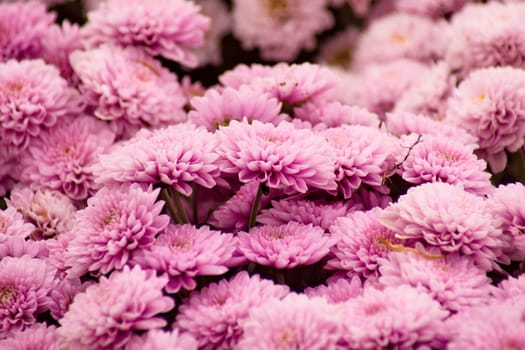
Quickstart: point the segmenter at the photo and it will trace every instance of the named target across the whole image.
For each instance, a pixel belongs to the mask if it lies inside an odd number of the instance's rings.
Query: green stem
[[[186,214],[183,206],[181,201],[180,194],[176,191],[175,191],[171,188],[170,187],[170,192],[171,196],[173,199],[175,204],[175,208],[178,214],[179,222],[182,224],[186,224],[190,223],[190,222]]]
[[[259,183],[259,184],[255,199],[251,209],[248,226],[248,230],[255,226],[256,222],[256,218],[259,208],[260,204],[263,194],[263,188],[264,184],[263,183]]]
[[[180,221],[176,210],[173,203],[172,199],[170,195],[170,187],[163,187],[161,191],[161,196],[164,201],[166,205],[167,210],[171,217],[174,223],[176,224],[180,223]]]

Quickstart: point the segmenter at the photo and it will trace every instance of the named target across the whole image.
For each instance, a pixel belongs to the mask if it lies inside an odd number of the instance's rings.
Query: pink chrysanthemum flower
[[[379,18],[372,22],[359,39],[354,54],[354,58],[353,62],[356,67],[361,67],[371,63],[384,63],[393,61],[402,58],[411,59],[426,62],[431,62],[442,57],[445,52],[447,40],[444,22],[436,22],[424,17],[396,12]]]
[[[130,340],[134,331],[157,329],[166,326],[167,321],[157,315],[172,310],[175,302],[169,297],[163,296],[162,291],[167,282],[167,277],[157,277],[137,267],[130,270],[127,266],[122,272],[114,272],[109,278],[101,277],[100,282],[87,288],[85,292],[77,294],[69,309],[60,321],[61,326],[58,330],[63,348],[82,350],[111,349],[122,349]]]
[[[463,186],[464,190],[479,195],[484,195],[492,192],[494,188],[490,181],[491,174],[485,171],[487,166],[485,161],[477,158],[473,148],[451,139],[426,135],[421,137],[413,134],[402,138],[402,147],[411,151],[406,154],[399,157],[400,170],[402,178],[410,183],[417,184],[428,182],[441,182]]]
[[[320,297],[327,299],[328,303],[335,304],[343,303],[362,294],[363,292],[363,286],[359,276],[355,276],[351,279],[340,277],[327,283],[327,285],[322,285],[312,288],[306,288],[304,292],[309,298]]]
[[[383,209],[389,205],[392,201],[391,197],[373,190],[370,190],[365,187],[362,187],[353,194],[352,202],[356,202],[356,210],[370,210],[376,207]]]
[[[206,127],[209,131],[213,131],[219,128],[219,126],[227,126],[233,120],[241,120],[246,117],[249,122],[256,120],[267,123],[272,123],[276,125],[283,120],[287,120],[287,114],[281,114],[281,104],[276,98],[245,86],[241,86],[238,90],[227,87],[221,91],[210,89],[201,97],[194,97],[191,101],[191,105],[194,110],[190,111],[188,115],[189,121],[196,125]]]
[[[335,34],[320,47],[320,52],[317,57],[316,62],[344,69],[349,68],[352,61],[359,34],[358,30],[354,27],[350,27],[344,31]]]
[[[348,124],[351,125],[361,125],[371,127],[378,127],[380,122],[378,116],[361,107],[353,105],[352,106],[343,104],[338,101],[330,101],[332,102],[312,103],[307,103],[300,107],[294,109],[294,117],[307,121],[315,125],[322,124],[328,127],[336,127]]]
[[[299,0],[255,0],[251,1],[233,0],[233,33],[241,42],[245,49],[259,48],[261,57],[266,60],[273,60],[280,61],[293,60],[303,48],[310,50],[315,47],[315,35],[331,27],[334,23],[334,19],[326,7],[326,0],[310,0],[306,2]]]
[[[66,20],[60,25],[54,25],[50,27],[45,41],[43,43],[43,48],[42,57],[47,63],[52,64],[60,70],[62,77],[72,83],[77,83],[79,79],[75,76],[69,61],[70,54],[76,50],[81,49],[81,40],[80,27],[76,24],[72,24]]]
[[[525,67],[525,30],[521,24],[525,11],[524,3],[504,4],[494,1],[484,4],[469,4],[452,18],[451,22],[450,37],[446,59],[453,70],[458,71],[461,76],[466,76],[469,71],[479,68],[495,66],[506,66]]]
[[[163,231],[169,223],[169,216],[161,214],[164,202],[156,201],[161,189],[152,190],[151,187],[146,190],[137,184],[108,187],[104,187],[88,200],[86,208],[77,212],[72,232],[73,240],[69,243],[66,254],[67,265],[72,267],[68,274],[72,277],[79,277],[88,272],[95,274],[109,274],[113,269],[120,270],[127,264],[133,253],[153,244],[156,235]]]
[[[474,266],[471,260],[456,256],[451,256],[444,258],[430,258],[411,252],[391,252],[387,259],[380,259],[379,270],[380,274],[379,281],[383,286],[393,286],[408,285],[415,288],[422,288],[426,291],[445,308],[451,311],[458,311],[471,306],[481,304],[486,302],[494,288],[485,272]]]
[[[414,349],[442,349],[446,343],[445,331],[443,323],[449,313],[436,301],[428,294],[420,290],[406,286],[399,286],[379,290],[372,288],[365,288],[363,295],[352,299],[343,305],[344,333],[345,344],[347,349],[401,349],[405,350]]]
[[[138,182],[148,184],[163,184],[168,185],[181,194],[187,196],[191,195],[193,183],[209,188],[214,187],[220,179],[220,171],[217,162],[218,155],[215,151],[218,142],[214,136],[202,128],[197,128],[190,124],[180,124],[152,131],[142,130],[134,138],[115,147],[109,154],[101,156],[94,170],[97,177],[96,181],[101,184]]]
[[[20,60],[40,57],[42,50],[42,45],[50,26],[54,22],[56,15],[46,12],[46,6],[34,1],[28,3],[18,2],[10,4],[8,3],[0,4],[0,30],[3,34],[0,38],[0,62],[4,62],[12,59]]]
[[[223,61],[221,53],[221,40],[231,29],[231,18],[227,7],[222,0],[199,0],[195,2],[201,6],[201,10],[202,14],[210,18],[211,21],[209,29],[205,35],[203,45],[193,50],[193,52],[197,57],[200,66],[207,64],[220,65]]]
[[[41,241],[27,240],[22,236],[13,236],[2,234],[0,234],[0,259],[1,259],[7,256],[14,257],[21,257],[25,255],[35,258],[41,258],[46,259],[48,255],[48,250],[45,242]]]
[[[331,248],[328,263],[327,261],[326,269],[344,271],[350,276],[361,276],[365,278],[378,275],[378,261],[382,258],[386,258],[390,250],[398,246],[401,241],[395,237],[395,233],[388,229],[378,222],[378,217],[381,213],[381,209],[375,209],[367,212],[358,211],[351,213],[346,218],[339,218],[330,229],[331,234],[338,239],[337,244]]]
[[[152,330],[141,336],[133,336],[125,348],[125,350],[198,350],[198,343],[192,336],[186,333],[181,333],[176,329],[170,332],[166,332],[159,330]]]
[[[10,332],[24,329],[36,322],[36,315],[45,311],[48,309],[49,301],[48,293],[55,287],[55,269],[49,266],[42,260],[26,256],[16,258],[12,257],[5,257],[0,260],[0,339],[6,337]]]
[[[271,225],[275,226],[284,225],[291,221],[299,222],[306,225],[310,224],[328,230],[338,217],[346,216],[350,212],[360,207],[351,202],[319,203],[308,200],[294,200],[284,199],[277,201],[272,201],[270,209],[263,209],[257,217],[257,222],[267,225]]]
[[[250,124],[246,120],[242,122],[232,121],[228,127],[221,128],[217,133],[220,141],[217,150],[220,156],[222,172],[238,174],[240,181],[246,183],[253,181],[264,183],[270,188],[281,188],[289,193],[298,192],[303,193],[312,188],[331,190],[335,189],[336,185],[334,179],[335,175],[334,170],[335,162],[329,145],[323,138],[306,129],[300,130],[294,128],[293,124],[286,122],[281,122],[277,127],[271,124],[254,121]]]
[[[496,222],[488,210],[486,201],[481,197],[467,192],[460,187],[444,183],[427,183],[409,189],[407,193],[399,198],[398,202],[385,209],[381,214],[379,219],[382,224],[396,232],[396,237],[403,240],[420,242],[431,248],[438,248],[445,254],[458,254],[468,259],[472,259],[480,268],[488,270],[495,265],[496,261],[508,262],[508,257],[502,255],[502,250],[508,246],[509,240],[497,226]]]
[[[67,232],[53,238],[48,239],[43,241],[47,250],[46,262],[50,265],[57,269],[57,275],[61,278],[67,278],[67,272],[71,267],[66,265],[66,254],[69,243],[73,240],[74,236],[69,232]]]
[[[241,232],[238,234],[239,240],[239,250],[248,260],[264,266],[272,266],[278,269],[291,269],[299,266],[310,265],[317,262],[327,255],[331,248],[337,241],[326,234],[322,228],[311,225],[306,225],[291,221],[285,225],[275,226],[260,226],[252,228],[249,233]]]
[[[88,47],[92,48],[104,43],[111,43],[126,47],[133,46],[140,48],[150,55],[155,56],[159,55],[189,67],[194,67],[198,64],[197,57],[192,53],[191,49],[201,46],[204,42],[204,36],[210,25],[210,20],[199,13],[200,7],[191,1],[181,0],[154,0],[146,2],[139,0],[109,0],[99,5],[95,10],[88,13],[88,22],[83,29],[84,43]]]
[[[7,202],[8,206],[14,208],[21,213],[26,221],[31,223],[36,227],[31,235],[33,239],[39,239],[52,237],[66,232],[70,230],[72,226],[72,221],[76,208],[69,197],[57,191],[41,190],[33,191],[26,187],[19,186],[13,189]]]
[[[457,87],[449,101],[447,113],[447,121],[465,129],[477,137],[479,146],[478,154],[487,160],[493,172],[501,172],[505,167],[507,160],[505,151],[514,152],[523,147],[525,138],[525,111],[523,107],[525,103],[525,70],[509,67],[498,67],[478,70],[474,72]]]
[[[446,324],[451,337],[451,339],[446,348],[452,350],[477,349],[489,350],[490,349],[525,349],[525,324],[523,317],[525,310],[525,298],[522,294],[522,296],[502,302],[503,301],[495,302],[488,306],[481,306],[472,308],[456,315],[448,320]]]
[[[512,241],[508,254],[509,254],[512,260],[521,261],[525,258],[525,186],[520,183],[513,183],[515,184],[501,185],[491,194],[487,203],[490,211],[496,219],[498,227],[502,229],[504,235],[508,236]]]
[[[198,276],[209,276],[220,275],[226,272],[236,247],[236,243],[232,234],[223,234],[218,231],[211,230],[206,225],[199,228],[189,224],[184,225],[169,225],[165,232],[161,233],[151,245],[137,252],[133,258],[133,263],[149,269],[154,269],[160,274],[165,274],[170,278],[164,289],[169,293],[178,293],[181,289],[192,290],[198,285],[195,279]]]
[[[33,60],[17,61],[11,60],[0,65],[0,148],[13,147],[18,150],[24,149],[28,146],[29,142],[37,137],[44,131],[52,127],[66,117],[75,116],[82,111],[81,99],[77,91],[68,85],[67,81],[60,76],[59,72],[54,66],[45,64],[42,60]]]
[[[247,319],[250,312],[253,308],[263,305],[270,300],[284,298],[289,292],[288,286],[276,285],[270,280],[261,279],[258,275],[249,276],[246,271],[242,271],[228,281],[224,279],[216,283],[212,283],[198,292],[194,292],[180,305],[174,326],[196,338],[199,344],[199,349],[207,350],[218,349],[226,349],[235,347],[243,333],[242,323]]]
[[[394,8],[399,11],[411,13],[434,18],[439,18],[445,15],[448,15],[461,9],[470,0],[394,0]]]
[[[250,317],[243,323],[244,333],[238,345],[238,350],[295,349],[336,349],[336,345],[342,334],[341,319],[338,307],[328,303],[322,298],[309,298],[305,295],[297,294],[291,294],[281,300],[274,299],[255,309],[250,313]]]
[[[185,102],[182,90],[177,80],[177,76],[162,66],[160,62],[138,49],[130,47],[125,49],[114,46],[105,45],[88,51],[76,51],[69,56],[71,64],[80,81],[79,88],[87,105],[94,109],[94,114],[97,118],[109,122],[119,135],[127,137],[133,134],[141,127],[156,127],[165,126],[186,120],[186,116],[183,110]]]
[[[0,210],[0,234],[10,236],[19,236],[25,238],[31,234],[35,228],[31,223],[26,223],[24,220],[23,215],[16,210],[16,208],[9,207],[4,210]]]
[[[113,143],[115,135],[105,124],[89,116],[80,116],[75,119],[69,120],[42,134],[40,138],[32,143],[22,159],[22,169],[21,178],[24,184],[29,184],[35,188],[42,188],[60,191],[72,199],[77,200],[85,199],[95,192],[94,177],[92,167],[98,160],[98,156],[108,150]]]
[[[400,97],[397,101],[393,111],[396,112],[408,112],[416,114],[421,114],[436,119],[440,120],[444,118],[446,114],[447,102],[455,85],[455,78],[450,73],[448,66],[443,62],[437,64],[428,71],[421,79],[410,86]]]
[[[523,274],[516,278],[511,276],[499,283],[498,288],[494,290],[494,296],[495,298],[503,301],[511,299],[517,297],[522,297],[525,293],[525,275]]]
[[[424,116],[410,113],[400,112],[386,114],[386,126],[389,133],[398,136],[412,134],[431,135],[433,136],[455,140],[465,145],[472,146],[477,148],[476,138],[467,131],[459,127]]]
[[[396,157],[398,152],[397,142],[394,138],[384,133],[377,129],[361,126],[354,126],[347,125],[336,128],[329,129],[319,134],[326,139],[331,146],[337,158],[336,162],[335,177],[338,187],[338,192],[342,193],[345,199],[352,197],[352,193],[363,185],[366,185],[375,190],[381,193],[388,193],[389,189],[386,185],[385,178],[390,175],[395,166]]]
[[[80,279],[76,278],[65,278],[58,283],[58,284],[49,294],[50,303],[49,305],[50,315],[56,320],[60,320],[68,310],[70,305],[77,294],[85,291],[88,286],[93,284],[89,282],[81,283]]]
[[[0,348],[4,350],[29,350],[33,349],[44,350],[59,350],[58,335],[56,326],[49,326],[49,327],[42,323],[37,323],[24,330],[11,333],[9,337],[0,341]]]

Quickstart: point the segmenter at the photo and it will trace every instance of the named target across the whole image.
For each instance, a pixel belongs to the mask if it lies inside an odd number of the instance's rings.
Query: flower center
[[[401,44],[406,42],[407,38],[403,35],[399,33],[394,33],[391,37],[394,42]]]
[[[0,306],[5,306],[9,303],[13,301],[15,297],[15,291],[10,287],[8,286],[1,289],[0,290]]]
[[[279,348],[288,349],[295,349],[297,344],[297,341],[295,336],[294,333],[288,330],[280,330],[275,336],[275,342],[282,346]]]
[[[331,55],[331,56],[328,61],[328,63],[332,65],[345,67],[346,66],[351,62],[352,58],[352,49],[348,47],[342,47],[338,49]]]
[[[135,77],[139,80],[145,82],[147,82],[153,80],[157,77],[160,77],[160,72],[151,64],[147,62],[140,60],[135,60],[134,63],[136,63]]]
[[[120,216],[120,212],[114,209],[105,215],[102,221],[102,226],[105,227],[109,226],[118,222]]]
[[[282,230],[277,230],[279,231],[271,231],[268,235],[271,239],[280,240],[284,239],[287,235],[287,233]]]
[[[172,241],[170,247],[177,250],[186,249],[192,246],[192,242],[188,239],[183,237],[175,237]]]
[[[15,97],[19,96],[23,89],[24,89],[25,85],[23,82],[17,81],[10,81],[12,82],[8,82],[4,85],[2,90],[3,90],[8,97]]]

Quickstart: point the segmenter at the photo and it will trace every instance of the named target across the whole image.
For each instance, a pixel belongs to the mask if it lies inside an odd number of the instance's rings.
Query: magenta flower
[[[74,236],[69,232],[58,235],[54,238],[47,239],[39,242],[44,242],[47,252],[46,262],[50,265],[57,269],[57,275],[61,278],[67,278],[67,272],[70,268],[70,266],[66,266],[66,252],[70,242],[73,240]]]
[[[12,147],[18,150],[23,150],[28,146],[29,142],[37,137],[44,131],[52,127],[66,117],[75,116],[82,111],[81,99],[77,91],[73,88],[68,86],[67,81],[61,77],[58,70],[53,66],[45,64],[42,60],[33,60],[17,61],[11,60],[0,65],[0,144],[3,148]],[[22,15],[18,12],[16,18]],[[4,14],[0,8],[0,13]]]
[[[250,124],[245,120],[242,122],[232,121],[228,127],[223,127],[217,132],[219,143],[217,151],[220,156],[221,168],[222,172],[238,174],[240,181],[246,183],[253,181],[264,183],[271,188],[281,188],[288,193],[298,192],[303,193],[312,188],[331,190],[336,188],[334,169],[335,162],[329,145],[322,137],[315,135],[312,131],[295,129],[292,123],[282,122],[277,126],[271,124],[254,121]]]
[[[315,125],[319,125],[320,124],[329,127],[338,127],[346,124],[355,125],[360,125],[377,128],[380,122],[378,116],[361,107],[353,105],[352,106],[343,104],[337,101],[327,102],[323,102],[319,103],[307,103],[300,107],[294,109],[294,117],[307,121]]]
[[[496,299],[504,301],[508,300],[525,295],[525,276],[523,274],[516,278],[511,276],[499,283],[498,287],[493,293]]]
[[[208,226],[197,227],[188,224],[186,225],[169,225],[164,232],[160,234],[151,245],[137,252],[133,258],[133,263],[149,269],[154,269],[160,274],[165,274],[170,278],[164,289],[169,293],[177,293],[183,288],[187,290],[194,290],[198,283],[194,280],[198,276],[211,276],[220,275],[226,272],[236,247],[236,243],[232,234],[223,234],[218,231],[210,230]]]
[[[0,348],[4,350],[28,350],[32,349],[45,350],[60,350],[56,326],[47,326],[43,323],[35,323],[34,325],[24,330],[12,332],[9,337],[0,341]]]
[[[244,117],[250,122],[257,120],[266,123],[271,123],[277,125],[282,121],[288,119],[286,114],[280,114],[281,108],[281,103],[275,98],[267,94],[263,94],[246,86],[242,86],[237,90],[227,87],[221,91],[210,89],[201,97],[194,97],[191,101],[191,105],[194,109],[188,113],[189,121],[196,125],[206,127],[209,131],[213,131],[222,126],[228,126],[232,120],[236,120],[241,121]]]
[[[77,294],[69,309],[60,321],[61,326],[58,330],[62,346],[69,349],[87,350],[106,349],[122,349],[130,340],[134,331],[145,331],[164,327],[167,322],[157,315],[171,310],[174,306],[174,300],[163,295],[162,290],[168,279],[164,277],[157,277],[142,270],[138,267],[131,269],[125,267],[123,271],[113,273],[109,278],[101,277],[100,282],[87,288],[85,292]]]
[[[378,263],[381,258],[385,258],[391,249],[398,247],[401,241],[395,237],[395,233],[378,222],[378,217],[381,213],[381,209],[375,209],[367,212],[358,211],[351,213],[346,218],[339,218],[330,229],[331,234],[338,239],[337,244],[330,249],[330,253],[326,268],[332,270],[337,270],[346,272],[350,276],[361,276],[365,278],[378,275]]]
[[[477,138],[479,146],[478,154],[487,160],[493,172],[497,173],[502,171],[506,165],[507,159],[505,151],[514,152],[523,147],[525,138],[525,111],[522,106],[525,105],[525,92],[522,88],[525,83],[525,72],[521,69],[508,67],[480,69],[474,72],[458,86],[450,100],[447,112],[447,121],[461,127],[470,132]]]
[[[26,256],[16,258],[12,257],[5,257],[0,260],[0,339],[4,338],[12,332],[18,330],[23,330],[36,322],[36,315],[40,314],[48,309],[49,301],[48,293],[55,287],[55,269],[49,266],[42,260],[30,257]]]
[[[4,210],[0,210],[0,234],[10,236],[18,236],[24,238],[28,237],[32,233],[35,228],[31,223],[26,223],[23,218],[22,214],[17,211],[16,208],[9,207]]]
[[[151,187],[146,190],[137,184],[108,187],[104,187],[92,197],[88,199],[87,207],[77,212],[72,232],[74,238],[69,242],[66,254],[66,264],[72,268],[68,274],[72,277],[80,277],[86,273],[99,274],[109,274],[113,269],[120,270],[127,264],[133,253],[153,244],[156,235],[166,228],[169,222],[169,216],[161,214],[164,202],[156,201],[161,189],[152,190]]]
[[[0,4],[0,24],[2,35],[0,39],[0,63],[13,59],[19,60],[35,58],[39,57],[42,51],[42,46],[49,28],[54,21],[56,16],[46,11],[46,6],[35,1],[26,3],[20,1],[13,3],[4,3]]]
[[[342,335],[342,331],[340,313],[336,305],[329,304],[322,298],[309,298],[305,295],[297,294],[291,294],[282,300],[272,299],[260,307],[252,310],[248,319],[243,323],[244,333],[236,349],[245,350],[288,349],[335,349],[338,341]]]
[[[298,266],[309,265],[316,263],[328,254],[330,247],[336,243],[336,240],[325,234],[322,228],[311,225],[306,225],[291,221],[287,224],[278,226],[260,226],[252,228],[248,233],[242,232],[238,233],[239,241],[239,250],[248,260],[264,266],[272,266],[278,269],[291,269]]]
[[[21,257],[26,255],[33,258],[41,258],[46,259],[48,256],[48,250],[46,245],[44,241],[27,240],[22,236],[13,236],[2,234],[0,234],[0,259],[8,256],[11,257]]]
[[[461,9],[465,4],[469,2],[468,0],[394,0],[394,8],[399,11],[411,13],[434,18],[438,18],[443,16],[448,15]]]
[[[93,194],[95,190],[94,178],[92,167],[98,160],[98,156],[108,150],[112,144],[115,136],[104,123],[96,120],[89,116],[80,116],[75,119],[69,120],[42,134],[40,138],[32,143],[22,159],[22,171],[21,178],[23,182],[33,187],[60,191],[73,200],[82,200]]]
[[[318,56],[317,55],[316,61],[322,64],[326,64],[334,67],[338,67],[344,69],[350,68],[353,57],[353,53],[357,44],[360,32],[355,27],[351,26],[346,29],[333,35],[323,43],[321,43]]]
[[[166,332],[159,330],[152,330],[141,336],[133,336],[125,348],[125,350],[198,350],[197,341],[189,334],[179,332],[176,329],[170,332]]]
[[[133,46],[140,48],[150,55],[155,56],[159,55],[189,67],[194,67],[198,64],[196,56],[190,50],[201,46],[204,42],[204,36],[210,25],[210,20],[199,13],[200,7],[191,1],[181,0],[156,0],[145,2],[141,0],[109,0],[101,4],[95,9],[88,13],[88,21],[83,30],[84,41],[85,45],[91,48],[107,43],[111,43],[126,47]]]
[[[179,124],[151,131],[143,130],[130,140],[115,147],[109,154],[101,156],[98,163],[94,168],[98,184],[127,183],[136,182],[148,184],[163,184],[172,186],[176,191],[186,196],[191,195],[193,183],[209,188],[214,187],[219,179],[220,172],[217,162],[218,155],[215,151],[217,144],[216,138],[205,130],[188,124]]]
[[[70,54],[76,50],[81,49],[81,38],[80,27],[76,24],[72,24],[68,21],[64,20],[61,25],[54,25],[50,26],[46,39],[43,43],[43,48],[42,57],[47,63],[52,64],[58,68],[63,78],[76,85],[78,78],[74,73],[69,61]]]
[[[49,305],[50,315],[57,321],[61,319],[68,310],[70,305],[73,301],[74,297],[79,293],[84,292],[88,286],[94,284],[90,282],[81,283],[80,279],[76,278],[65,278],[58,283],[58,284],[49,294],[50,303]]]
[[[472,259],[478,267],[487,270],[495,266],[496,261],[508,262],[508,257],[502,255],[504,249],[509,245],[509,241],[498,227],[496,221],[491,215],[483,198],[465,191],[460,187],[444,183],[427,183],[419,186],[410,188],[406,194],[400,197],[397,203],[391,205],[383,211],[379,218],[380,222],[388,228],[396,232],[396,237],[409,242],[419,242],[428,247],[437,248],[445,254],[458,254],[467,259]]]
[[[289,293],[288,287],[283,285],[276,285],[270,280],[261,279],[258,275],[249,276],[247,272],[242,271],[229,280],[223,279],[217,283],[212,283],[198,292],[194,292],[180,305],[174,326],[196,338],[199,344],[199,349],[207,350],[232,348],[236,346],[243,333],[243,324],[252,309],[261,305],[265,305],[268,301],[275,299],[281,299]]]
[[[200,67],[208,64],[219,65],[223,62],[221,48],[222,38],[230,32],[232,24],[231,16],[226,5],[220,0],[200,0],[196,3],[201,7],[201,11],[203,15],[209,17],[211,23],[208,31],[206,32],[203,45],[193,50],[193,51],[197,58]]]
[[[307,2],[296,0],[276,1],[256,0],[252,1],[234,0],[233,5],[233,33],[241,42],[244,49],[249,49],[259,48],[261,57],[266,60],[273,60],[280,61],[293,60],[303,48],[311,51],[315,46],[315,35],[331,27],[334,23],[334,19],[326,7],[326,0],[311,0]]]
[[[69,56],[71,64],[80,81],[79,88],[87,105],[94,109],[95,116],[101,120],[108,121],[117,134],[124,137],[132,136],[140,127],[159,127],[183,121],[187,118],[182,108],[185,103],[182,90],[177,80],[177,76],[162,66],[160,62],[138,49],[132,47],[126,48],[105,45],[88,51],[76,51]]]
[[[449,313],[443,309],[437,301],[433,300],[431,296],[420,290],[406,286],[390,287],[381,290],[366,288],[363,295],[355,297],[343,305],[343,311],[345,348],[350,349],[414,349],[421,348],[434,349],[443,348],[447,340],[443,323]]]
[[[326,299],[328,303],[335,304],[343,303],[362,294],[363,292],[363,286],[359,277],[355,276],[351,280],[343,277],[340,277],[328,282],[327,285],[322,285],[315,287],[306,288],[304,292],[309,298],[317,297],[321,297]]]
[[[485,161],[478,159],[474,153],[474,149],[452,139],[427,135],[419,137],[413,134],[402,139],[402,145],[405,149],[412,147],[405,159],[405,155],[399,157],[400,169],[402,178],[410,183],[417,184],[428,182],[442,182],[454,185],[462,185],[465,191],[480,195],[484,195],[492,192],[494,188],[490,181],[491,174],[485,171],[487,166]]]

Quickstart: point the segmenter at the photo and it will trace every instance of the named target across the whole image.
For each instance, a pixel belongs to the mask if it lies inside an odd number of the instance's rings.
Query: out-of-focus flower
[[[199,343],[199,349],[207,350],[233,348],[243,333],[243,324],[252,309],[274,299],[282,299],[289,291],[288,287],[283,285],[275,285],[272,281],[261,279],[259,275],[249,276],[247,272],[242,271],[228,281],[224,279],[217,283],[213,283],[198,292],[194,292],[180,305],[174,326],[196,338]]]
[[[0,341],[0,348],[4,350],[28,350],[32,349],[45,350],[59,350],[59,348],[57,329],[55,326],[47,326],[42,323],[35,323],[34,325],[24,330],[12,332],[9,337]]]
[[[525,275],[521,274],[519,277],[515,278],[511,276],[499,283],[498,288],[494,290],[494,295],[496,299],[505,301],[517,297],[522,297],[525,293]]]
[[[33,232],[34,226],[30,223],[26,223],[21,213],[19,213],[15,208],[9,207],[4,210],[0,210],[0,234],[10,236],[19,236],[25,238],[29,236]]]
[[[448,15],[461,9],[470,0],[394,0],[394,8],[399,11],[411,13],[434,18],[438,18],[443,16]]]
[[[326,299],[329,303],[336,304],[343,303],[362,294],[363,290],[362,282],[358,276],[355,276],[351,279],[340,277],[327,283],[327,285],[322,285],[315,287],[305,288],[305,294],[309,297],[321,297]]]
[[[339,101],[323,102],[319,103],[306,103],[300,107],[294,108],[294,117],[310,122],[315,126],[320,124],[327,127],[336,127],[346,125],[359,125],[371,127],[379,127],[379,119],[377,115],[361,107],[353,105],[352,106],[343,104]]]
[[[61,326],[58,330],[62,347],[70,349],[85,350],[108,349],[122,349],[130,340],[134,331],[145,331],[164,327],[168,322],[157,315],[171,310],[174,306],[174,301],[169,297],[163,296],[162,291],[167,282],[167,277],[157,277],[137,267],[130,269],[126,267],[123,271],[113,273],[109,278],[101,277],[99,283],[88,287],[85,292],[77,294],[63,318],[59,320]]]
[[[8,256],[11,257],[21,257],[25,255],[35,258],[41,258],[46,259],[48,255],[48,250],[46,245],[44,241],[27,240],[22,236],[15,236],[0,234],[0,259]]]
[[[200,7],[191,1],[181,0],[153,0],[145,2],[141,0],[109,0],[102,3],[87,15],[88,19],[87,23],[83,28],[84,43],[87,47],[92,48],[105,43],[111,43],[126,47],[133,46],[140,48],[150,55],[155,56],[159,55],[189,67],[195,67],[198,63],[197,58],[191,50],[200,46],[204,43],[205,32],[209,29],[210,19],[200,14]]]
[[[316,60],[322,64],[327,64],[333,66],[340,67],[344,69],[350,67],[353,57],[359,33],[354,27],[350,27],[342,32],[336,34],[322,44],[319,55]]]
[[[223,60],[221,52],[221,40],[231,29],[231,19],[227,7],[222,0],[199,0],[195,2],[201,6],[201,10],[202,14],[210,18],[211,21],[209,30],[206,32],[203,45],[193,50],[200,66],[207,64],[220,65]]]
[[[197,341],[190,335],[186,333],[181,333],[175,329],[170,332],[166,332],[159,330],[152,330],[141,336],[133,336],[125,348],[125,350],[197,350],[198,346]]]
[[[72,24],[66,20],[60,25],[51,25],[47,34],[46,39],[43,43],[43,48],[42,57],[47,63],[52,64],[58,68],[63,78],[72,83],[77,83],[79,79],[75,76],[69,61],[69,57],[72,52],[81,48],[81,40],[80,27],[76,24]]]
[[[157,200],[160,189],[152,190],[150,186],[146,191],[139,184],[104,187],[88,200],[86,209],[78,210],[72,231],[73,240],[69,243],[66,254],[66,264],[72,268],[69,272],[70,277],[79,277],[86,273],[99,274],[108,274],[114,269],[119,270],[123,268],[131,258],[132,254],[143,248],[152,245],[155,240],[155,236],[164,230],[169,222],[169,217],[161,213],[164,203]]]
[[[65,278],[58,283],[58,284],[49,294],[50,303],[49,305],[50,315],[57,321],[61,319],[68,310],[70,305],[77,294],[81,292],[84,292],[87,287],[93,283],[89,282],[81,283],[80,279],[76,278]]]

